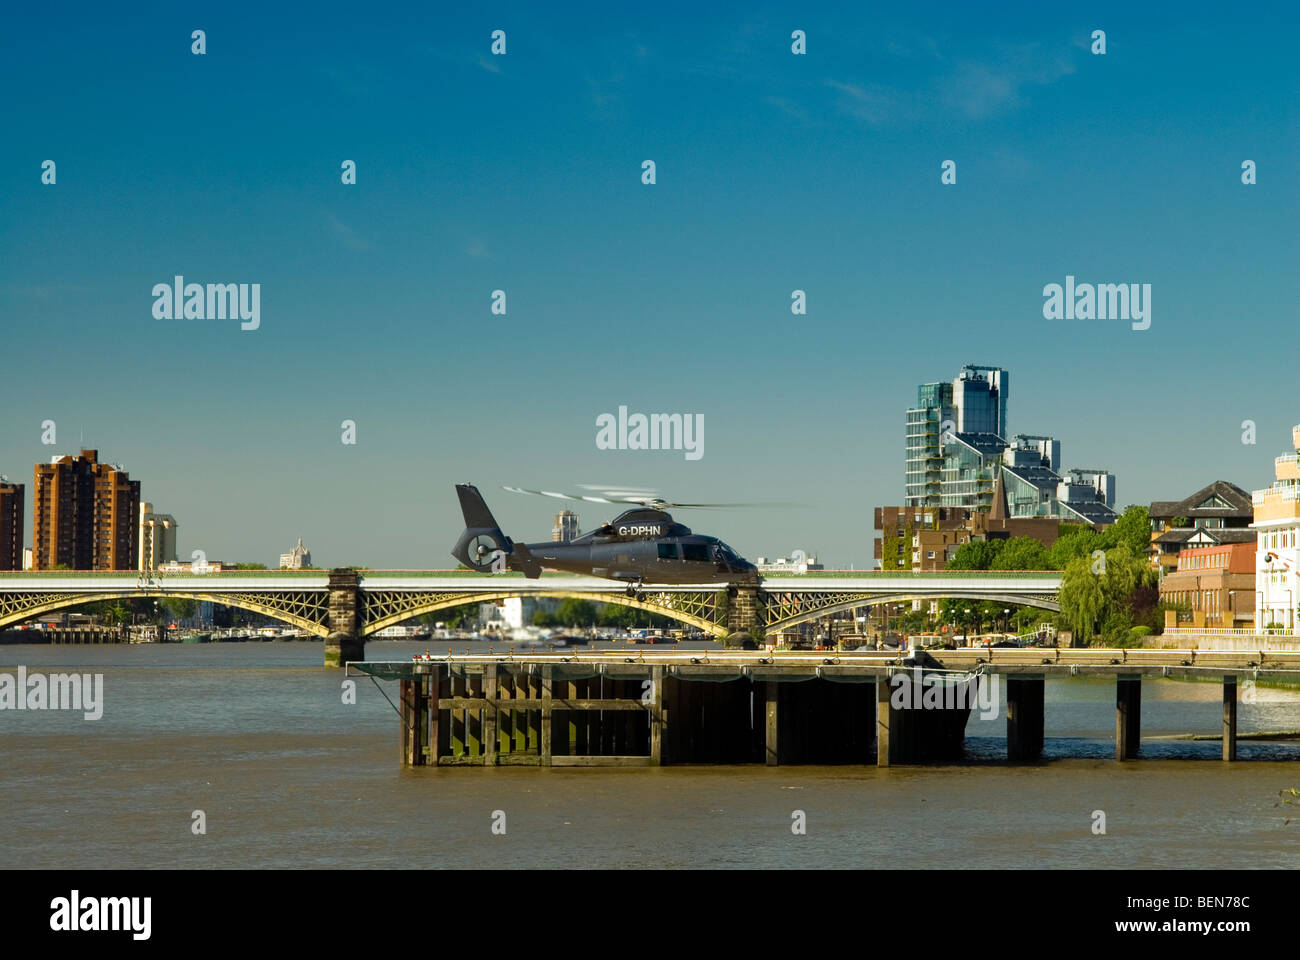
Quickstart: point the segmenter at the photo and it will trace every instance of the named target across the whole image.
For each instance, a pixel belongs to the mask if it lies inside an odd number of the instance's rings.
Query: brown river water
[[[1220,685],[1152,679],[1143,684],[1142,759],[1120,765],[1113,760],[1114,683],[1080,678],[1047,682],[1045,762],[1032,765],[1005,764],[1005,720],[970,719],[966,763],[931,767],[666,767],[655,769],[401,768],[396,714],[371,679],[358,677],[356,705],[341,702],[342,671],[324,671],[319,642],[119,646],[0,646],[0,670],[103,673],[103,716],[90,722],[80,712],[0,710],[0,813],[5,818],[0,868],[318,867],[669,868],[950,868],[954,867],[1289,868],[1300,866],[1300,808],[1279,805],[1279,790],[1300,785],[1300,742],[1241,742],[1236,764],[1221,763],[1218,743],[1157,739],[1179,733],[1218,733]],[[1300,729],[1300,691],[1258,688],[1255,702],[1238,706],[1241,731]],[[424,645],[372,641],[366,658],[406,660]],[[803,811],[806,834],[791,832],[795,811]],[[1106,833],[1094,834],[1094,811],[1104,811]],[[203,811],[206,833],[193,833],[194,811]]]

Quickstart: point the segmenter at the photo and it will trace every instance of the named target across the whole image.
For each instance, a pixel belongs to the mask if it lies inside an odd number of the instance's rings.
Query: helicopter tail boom
[[[456,484],[457,492],[466,526],[452,550],[452,555],[467,567],[478,572],[502,572],[507,569],[522,570],[530,579],[540,576],[541,567],[522,544],[517,546],[503,533],[479,491],[473,484]]]

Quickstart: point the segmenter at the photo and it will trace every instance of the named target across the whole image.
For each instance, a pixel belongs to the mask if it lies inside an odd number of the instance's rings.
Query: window
[[[684,559],[688,561],[699,562],[710,562],[707,546],[703,544],[691,543],[682,544],[682,554]]]
[[[678,546],[674,543],[661,543],[658,544],[658,558],[668,560],[674,560],[678,558]]]

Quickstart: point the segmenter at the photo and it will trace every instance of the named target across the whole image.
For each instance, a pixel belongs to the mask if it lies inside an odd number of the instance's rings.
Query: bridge
[[[326,665],[362,659],[366,636],[412,618],[465,604],[523,597],[577,598],[637,608],[662,615],[721,638],[740,631],[765,634],[836,613],[881,603],[950,598],[992,601],[1057,610],[1061,576],[1056,572],[955,571],[936,573],[860,571],[826,571],[765,577],[757,587],[712,584],[647,586],[631,597],[616,581],[548,572],[532,581],[517,573],[475,574],[464,571],[387,571],[344,568],[327,571],[281,571],[249,570],[171,574],[125,572],[51,571],[0,574],[0,629],[58,610],[93,602],[127,599],[186,598],[237,607],[273,617],[326,640]]]

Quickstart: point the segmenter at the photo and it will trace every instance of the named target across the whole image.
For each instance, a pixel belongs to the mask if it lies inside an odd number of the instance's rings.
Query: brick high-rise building
[[[24,512],[25,488],[23,484],[10,483],[6,478],[0,476],[0,570],[23,570],[24,548]]]
[[[70,569],[135,570],[137,562],[140,482],[130,480],[129,475],[115,466],[99,462],[97,450],[82,450],[79,455],[58,457],[48,464],[36,464],[34,470],[35,485],[33,519],[33,568],[40,570],[62,565]]]

